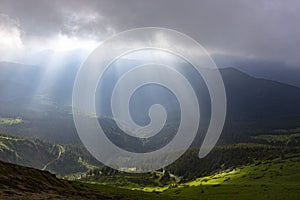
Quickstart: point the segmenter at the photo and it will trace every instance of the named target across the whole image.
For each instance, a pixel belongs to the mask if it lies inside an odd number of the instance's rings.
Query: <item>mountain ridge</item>
[[[283,128],[284,129],[297,128],[300,123],[300,89],[294,86],[251,76],[234,68],[219,69],[226,88],[228,106],[227,109],[227,117],[222,137],[231,132],[264,131]],[[18,135],[22,137],[26,136],[33,137],[37,137],[59,143],[79,144],[80,141],[77,135],[71,112],[71,106],[68,104],[62,104],[58,102],[71,102],[71,98],[72,90],[70,89],[73,84],[76,66],[70,64],[66,69],[73,69],[72,73],[68,73],[68,70],[63,70],[59,77],[70,77],[53,83],[56,85],[51,93],[46,93],[34,98],[21,97],[17,100],[9,101],[4,101],[1,96],[7,98],[12,90],[15,93],[24,91],[23,89],[11,87],[8,94],[0,88],[0,103],[1,117],[20,117],[29,122],[15,126],[0,126],[0,131],[10,134]],[[209,98],[206,94],[201,92],[206,88],[200,84],[197,92],[203,96],[200,102],[205,115],[209,112]],[[136,111],[138,112],[143,111],[142,116],[145,116],[144,112],[145,108]],[[204,117],[200,117],[207,123],[210,121]],[[31,83],[30,77],[27,77],[26,82]],[[229,141],[231,137],[227,137],[226,141]],[[56,102],[57,97],[62,99]],[[4,74],[0,74],[0,80],[2,75]],[[63,92],[64,96],[60,96]],[[137,116],[141,116],[139,112]]]

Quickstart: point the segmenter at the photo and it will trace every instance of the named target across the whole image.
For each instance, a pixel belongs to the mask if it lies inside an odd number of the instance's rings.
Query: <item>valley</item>
[[[25,0],[0,0],[0,200],[300,200],[300,0],[225,1],[173,0],[154,1],[140,0],[55,0],[51,1]]]
[[[125,186],[113,186],[104,182],[70,181],[58,179],[52,174],[48,172],[6,163],[1,161],[0,164],[1,169],[0,176],[0,199],[7,199],[61,199],[137,199],[142,200],[161,199],[220,199],[297,199],[299,196],[300,187],[298,183],[300,176],[300,153],[286,154],[284,158],[278,158],[257,162],[257,163],[220,171],[207,176],[201,177],[191,181],[175,183],[175,182],[167,184],[164,186],[147,186],[143,187]],[[140,180],[143,180],[141,175]]]
[[[74,72],[65,80],[57,81],[55,87],[51,92],[44,90],[36,93],[38,80],[31,81],[29,78],[41,73],[40,69],[29,65],[23,69],[27,77],[16,78],[11,73],[15,70],[7,68],[21,68],[19,64],[0,63],[0,69],[7,74],[0,74],[0,82],[11,81],[10,89],[0,89],[0,156],[1,164],[0,199],[77,199],[200,199],[274,199],[295,199],[299,196],[300,156],[300,108],[297,104],[300,100],[300,88],[273,81],[253,77],[232,68],[222,69],[221,73],[223,77],[228,97],[228,110],[224,130],[215,148],[203,159],[198,159],[198,154],[203,138],[203,134],[207,128],[208,119],[203,116],[198,133],[192,145],[177,161],[166,167],[157,171],[143,174],[134,173],[126,173],[104,166],[91,155],[81,143],[74,125],[70,103],[71,99],[71,86],[74,80]],[[143,140],[128,137],[116,125],[116,119],[110,116],[101,116],[97,119],[103,127],[107,136],[116,144],[127,150],[140,152],[149,151],[161,147],[172,138],[178,127],[177,111],[171,110],[169,114],[171,118],[157,137],[153,139]],[[198,87],[197,93],[205,116],[210,108],[204,88],[200,82],[194,82]],[[139,120],[145,118],[140,111],[146,111],[141,108],[133,111],[133,116]],[[142,105],[151,105],[152,100],[146,99]],[[19,82],[24,85],[29,88],[20,87]],[[193,79],[192,75],[187,72],[187,76]],[[31,91],[25,94],[24,90]]]

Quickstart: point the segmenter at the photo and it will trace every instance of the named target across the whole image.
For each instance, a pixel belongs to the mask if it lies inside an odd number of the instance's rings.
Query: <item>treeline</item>
[[[300,152],[300,147],[276,146],[265,145],[255,144],[233,144],[235,145],[223,146],[218,146],[213,149],[205,158],[199,159],[198,154],[200,149],[191,149],[187,151],[184,155],[175,162],[165,169],[169,171],[173,174],[183,177],[183,181],[194,179],[198,177],[209,175],[222,170],[231,169],[245,165],[257,163],[268,160],[278,158],[284,158],[286,154]]]
[[[124,186],[129,187],[127,186],[135,187],[158,186],[162,186],[171,184],[176,183],[176,181],[174,177],[172,177],[168,171],[162,171],[143,173],[128,173],[116,170],[112,168],[105,166],[101,166],[101,167],[91,170],[85,175],[81,177],[80,181],[89,181],[93,182],[104,183],[108,185],[120,186]]]

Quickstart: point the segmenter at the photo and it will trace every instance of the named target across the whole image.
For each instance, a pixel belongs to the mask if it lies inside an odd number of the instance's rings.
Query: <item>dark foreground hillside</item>
[[[102,200],[107,199],[116,200],[131,199],[122,195],[104,194],[98,191],[89,190],[84,187],[79,185],[74,182],[63,180],[57,178],[52,174],[46,171],[41,171],[36,169],[28,168],[0,161],[0,199],[7,200],[15,199],[16,200],[31,199],[29,200],[38,199],[68,199],[72,200],[81,199],[97,199]]]

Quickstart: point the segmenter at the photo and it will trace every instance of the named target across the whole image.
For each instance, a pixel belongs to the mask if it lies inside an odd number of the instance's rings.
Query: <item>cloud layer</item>
[[[20,38],[19,43],[27,46],[57,37],[61,35],[80,40],[94,40],[100,42],[114,33],[132,28],[148,26],[156,26],[174,29],[183,32],[197,40],[212,53],[258,58],[283,62],[300,66],[300,28],[299,24],[300,18],[300,2],[296,0],[265,0],[257,1],[247,0],[243,1],[229,0],[225,1],[219,0],[202,1],[196,0],[181,1],[177,0],[154,1],[140,0],[103,0],[99,1],[95,0],[83,1],[76,0],[70,1],[65,0],[43,1],[28,0],[24,1],[10,0],[0,0],[0,11],[2,18],[6,15],[10,23],[0,30],[7,30],[14,29],[13,35]]]

